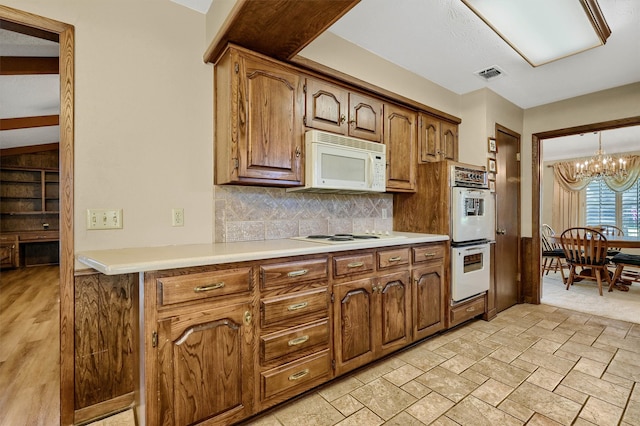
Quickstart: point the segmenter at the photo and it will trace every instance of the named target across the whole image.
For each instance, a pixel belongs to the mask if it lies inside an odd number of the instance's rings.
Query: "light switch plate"
[[[87,209],[87,230],[123,229],[122,220],[122,209]]]

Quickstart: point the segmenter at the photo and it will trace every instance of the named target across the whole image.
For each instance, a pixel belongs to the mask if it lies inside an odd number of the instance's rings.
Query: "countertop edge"
[[[113,275],[219,264],[259,260],[284,257],[318,254],[371,248],[388,247],[411,244],[448,241],[450,236],[437,234],[395,233],[406,237],[401,239],[381,240],[368,240],[348,244],[330,245],[291,239],[221,243],[146,247],[82,251],[76,254],[77,261],[106,275]]]

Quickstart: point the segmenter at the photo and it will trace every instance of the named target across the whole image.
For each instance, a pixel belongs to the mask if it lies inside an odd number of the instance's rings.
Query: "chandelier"
[[[606,178],[615,178],[619,179],[627,177],[627,158],[623,156],[613,157],[606,154],[602,147],[601,132],[599,132],[599,145],[595,155],[587,159],[579,160],[576,164],[576,179],[587,180],[596,180]]]

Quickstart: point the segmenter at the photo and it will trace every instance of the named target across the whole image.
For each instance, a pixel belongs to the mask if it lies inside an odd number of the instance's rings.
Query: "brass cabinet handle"
[[[300,371],[289,376],[288,379],[290,381],[294,381],[299,379],[309,374],[309,369],[305,369],[301,371]]]
[[[305,335],[300,337],[292,339],[288,341],[288,346],[295,346],[304,343],[309,340],[309,336],[307,335]]]
[[[194,292],[198,293],[201,292],[205,292],[213,290],[222,288],[225,286],[225,282],[219,282],[217,283],[204,286],[199,286],[194,288]]]
[[[289,311],[293,311],[297,310],[302,309],[308,306],[308,302],[303,302],[299,303],[288,306],[287,310]]]
[[[476,308],[474,307],[470,307],[466,309],[466,312],[471,312],[475,311]]]
[[[432,257],[436,255],[436,253],[430,252],[428,253],[423,254],[426,256],[424,257]]]
[[[306,269],[301,269],[303,270],[294,271],[287,273],[288,277],[295,277],[304,275],[308,273],[308,270]]]
[[[400,256],[394,256],[396,257],[392,257],[387,260],[390,262],[396,262],[402,260],[402,257]]]
[[[353,262],[346,265],[350,268],[353,268],[360,267],[364,265],[364,262]]]
[[[250,324],[252,319],[252,315],[250,311],[245,311],[243,319],[244,319],[245,326]]]

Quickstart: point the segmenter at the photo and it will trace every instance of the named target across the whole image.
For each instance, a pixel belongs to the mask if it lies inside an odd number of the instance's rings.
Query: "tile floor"
[[[474,321],[346,376],[303,397],[245,423],[252,426],[415,425],[640,425],[640,325],[545,305],[522,304],[503,311],[492,322]]]

